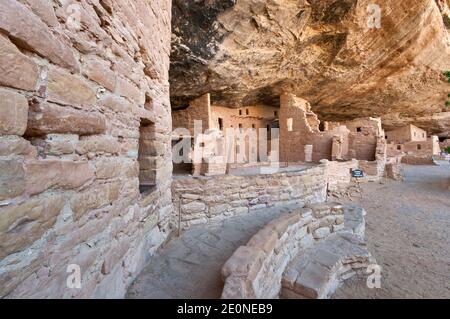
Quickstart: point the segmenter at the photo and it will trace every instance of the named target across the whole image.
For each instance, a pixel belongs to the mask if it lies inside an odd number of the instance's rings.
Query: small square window
[[[274,111],[274,116],[277,117],[278,116],[278,112],[276,111]]]
[[[362,132],[362,127],[357,127],[357,132]]]
[[[246,115],[249,115],[249,109],[246,109]]]
[[[252,128],[255,129],[256,129],[256,125],[254,124],[252,124]]]
[[[422,145],[418,144],[417,146],[417,150],[421,150],[422,149]]]
[[[241,117],[242,113],[242,110],[239,110],[239,114]]]
[[[402,148],[401,144],[400,146],[399,144],[397,147],[397,150],[401,150]]]

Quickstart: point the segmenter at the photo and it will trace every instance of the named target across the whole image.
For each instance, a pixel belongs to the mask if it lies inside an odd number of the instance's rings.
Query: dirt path
[[[364,200],[360,201],[367,212],[367,219],[366,233],[369,248],[382,268],[381,289],[367,289],[364,278],[350,280],[336,293],[335,298],[450,298],[450,192],[448,188],[450,184],[450,166],[405,166],[405,182],[388,182],[387,184],[371,183],[364,185]]]

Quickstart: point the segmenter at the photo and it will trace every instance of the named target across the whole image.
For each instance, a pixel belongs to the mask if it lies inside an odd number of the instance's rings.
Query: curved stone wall
[[[298,252],[309,247],[315,243],[344,228],[344,209],[341,204],[315,204],[308,208],[296,209],[272,221],[251,238],[245,246],[240,246],[222,268],[222,274],[225,284],[221,298],[230,299],[252,299],[256,298],[269,299],[278,298],[280,292],[282,276],[289,262],[296,256]]]
[[[351,182],[350,170],[358,167],[357,161],[339,162],[332,162],[324,160],[321,165],[297,171],[267,175],[234,176],[230,175],[176,179],[172,184],[172,195],[175,212],[172,216],[174,225],[180,223],[183,230],[195,225],[221,220],[231,216],[245,214],[252,211],[277,205],[292,205],[302,206],[326,201],[327,190],[331,192],[347,189]]]

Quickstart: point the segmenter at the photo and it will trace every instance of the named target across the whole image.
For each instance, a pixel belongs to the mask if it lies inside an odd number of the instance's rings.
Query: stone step
[[[364,272],[370,264],[376,263],[367,249],[364,241],[361,236],[351,233],[348,231],[330,235],[327,239],[313,245],[313,246],[297,255],[289,264],[283,275],[282,282],[281,298],[294,299],[322,299],[329,298],[343,281],[350,278],[360,272]]]

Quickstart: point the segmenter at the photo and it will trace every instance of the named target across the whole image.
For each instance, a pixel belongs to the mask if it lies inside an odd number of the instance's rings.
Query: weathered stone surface
[[[222,277],[226,278],[233,274],[233,275],[250,277],[251,278],[255,276],[259,270],[265,257],[263,250],[256,247],[241,246],[236,250],[230,258],[225,264],[222,269]]]
[[[300,221],[301,217],[299,214],[286,213],[280,218],[272,222],[268,223],[266,227],[272,228],[278,235],[280,239],[285,233],[288,227]]]
[[[156,142],[151,140],[145,140],[140,143],[139,147],[139,151],[141,155],[154,156],[158,156],[164,154],[165,146],[165,144],[160,142]]]
[[[277,242],[278,238],[278,234],[272,230],[268,228],[264,228],[264,229],[260,231],[252,237],[248,243],[247,242],[247,246],[252,247],[258,247],[262,249],[267,255],[271,254]]]
[[[0,89],[0,133],[6,135],[23,135],[25,132],[27,124],[28,112],[28,102],[26,98],[14,92],[8,90]]]
[[[211,206],[209,209],[208,213],[210,217],[213,216],[220,215],[226,213],[230,208],[231,207],[227,204],[218,204],[220,205]]]
[[[2,270],[0,273],[0,299],[6,296],[8,292],[12,291],[16,286],[22,282],[34,272],[38,270],[44,259],[42,254],[34,253],[35,254],[18,255],[17,257],[13,258],[7,262],[2,264]]]
[[[133,106],[133,105],[124,98],[119,96],[111,95],[106,95],[104,98],[98,101],[98,104],[115,112],[128,112],[132,110]]]
[[[63,196],[53,196],[45,198],[30,200],[23,204],[4,207],[0,208],[0,260],[9,254],[19,251],[33,242],[41,237],[49,228],[53,226],[56,221],[57,216],[63,207],[65,202]]]
[[[19,155],[28,155],[32,156],[36,155],[36,151],[34,147],[33,148],[30,142],[21,137],[14,135],[5,135],[0,137],[0,156]]]
[[[163,158],[159,156],[150,157],[149,155],[149,157],[145,157],[141,159],[140,158],[139,165],[140,163],[140,168],[145,170],[152,169],[156,169],[161,168],[164,162]]]
[[[4,30],[7,34],[16,39],[18,43],[26,48],[34,51],[41,55],[46,57],[51,61],[64,67],[66,67],[73,71],[79,71],[79,65],[69,47],[53,35],[46,24],[44,23],[26,7],[16,1],[2,1],[0,4],[0,29]]]
[[[196,213],[203,212],[206,210],[206,206],[204,203],[196,201],[194,201],[192,202],[182,206],[182,211],[186,214],[191,214]]]
[[[13,198],[20,195],[24,192],[25,188],[25,176],[24,172],[23,163],[19,161],[13,160],[0,160],[0,200],[4,200],[9,198]]]
[[[397,181],[401,181],[403,180],[403,176],[402,165],[400,164],[391,163],[386,165],[386,173],[387,177]]]
[[[96,92],[93,87],[82,78],[59,69],[55,68],[51,68],[48,75],[48,82],[47,86],[48,94],[48,100],[54,102],[76,106],[91,105],[96,102]]]
[[[33,161],[28,161],[25,163],[26,177],[26,190],[29,195],[33,195],[41,193],[51,188],[75,189],[82,186],[94,178],[94,171],[87,162],[78,162],[59,160],[37,160]]]
[[[313,232],[314,239],[322,239],[327,237],[330,233],[331,232],[329,227],[321,227],[317,229]]]
[[[168,235],[172,211],[171,197],[170,110],[168,76],[170,45],[170,0],[136,1],[129,0],[97,1],[0,0],[0,167],[0,297],[23,298],[62,298],[123,297],[130,280],[140,271]],[[153,193],[140,200],[138,154],[141,118],[153,127],[147,139],[162,142],[161,153],[146,163],[156,176],[158,181]],[[83,290],[66,289],[67,264],[78,263],[82,268]],[[151,78],[143,71],[153,65],[154,71]],[[146,95],[149,110],[144,108]],[[32,249],[23,250],[32,244]]]
[[[333,234],[326,239],[318,242],[314,245],[296,256],[291,262],[283,275],[281,296],[285,298],[301,299],[305,298],[312,299],[320,299],[329,298],[334,292],[341,282],[350,278],[362,269],[367,269],[367,265],[371,262],[375,262],[370,254],[366,249],[364,241],[358,236],[347,234]]]
[[[95,174],[98,179],[107,179],[114,178],[119,176],[122,170],[122,160],[104,158],[106,159],[100,159],[96,161],[95,165],[96,171],[95,169]]]
[[[116,92],[115,93],[121,96],[128,98],[139,105],[144,105],[145,101],[145,96],[135,85],[131,83],[127,80],[117,76],[115,88]]]
[[[38,75],[38,69],[36,64],[32,60],[21,53],[14,44],[9,41],[10,40],[0,34],[0,84],[9,87],[21,89],[30,91],[34,91],[37,83]]]
[[[115,267],[118,263],[118,261],[122,259],[129,248],[130,239],[125,238],[118,242],[114,242],[111,246],[110,250],[106,253],[102,267],[101,272],[106,275],[110,273],[113,267]]]
[[[80,219],[84,214],[91,210],[97,209],[103,207],[112,203],[119,198],[120,183],[110,183],[97,186],[85,192],[75,194],[71,199],[70,204],[73,212],[76,219]]]
[[[97,112],[87,112],[69,107],[65,107],[50,103],[34,103],[31,105],[28,119],[27,135],[35,136],[47,134],[63,133],[66,134],[91,135],[104,133],[106,129],[106,124],[105,117],[101,114]]]
[[[94,153],[101,153],[116,154],[119,152],[120,148],[118,141],[113,137],[105,135],[98,136],[90,136],[82,138],[76,147],[76,152],[81,155],[83,155],[91,152]]]
[[[83,73],[90,79],[96,82],[105,88],[114,93],[116,81],[116,77],[113,71],[112,71],[107,63],[99,59],[92,57],[88,57],[85,62]]]
[[[38,148],[39,153],[52,156],[61,156],[75,153],[74,152],[76,143],[79,141],[79,136],[74,134],[47,134],[45,138],[40,138],[40,137],[32,139],[32,144]]]
[[[51,27],[55,27],[59,24],[58,23],[56,16],[54,12],[53,7],[49,1],[47,0],[20,0],[18,1],[27,6],[49,26]]]

